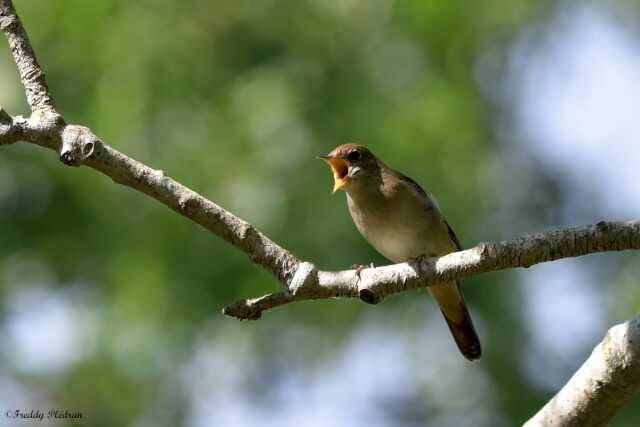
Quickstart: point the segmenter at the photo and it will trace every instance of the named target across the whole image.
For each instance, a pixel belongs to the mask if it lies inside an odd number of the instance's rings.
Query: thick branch
[[[640,389],[640,315],[633,319],[610,329],[604,339],[594,350],[588,359],[561,390],[532,418],[526,423],[524,427],[593,427],[606,426],[620,408],[626,404]]]
[[[19,71],[22,83],[25,89],[27,100],[31,108],[32,112],[38,111],[47,112],[54,111],[54,104],[49,92],[44,73],[37,61],[35,54],[31,46],[30,42],[12,3],[10,0],[0,0],[0,28],[4,33],[9,43],[9,46]]]
[[[306,278],[298,279],[306,285],[291,288],[292,295],[285,301],[277,298],[277,303],[270,305],[270,297],[240,301],[225,309],[225,314],[244,319],[247,312],[253,315],[249,318],[257,318],[262,311],[294,301],[333,297],[350,297],[359,296],[363,301],[375,304],[392,294],[412,289],[430,286],[487,272],[519,267],[526,267],[563,258],[576,257],[598,252],[640,249],[640,221],[622,222],[602,222],[592,225],[540,233],[508,241],[493,243],[482,243],[471,249],[454,253],[438,258],[421,258],[410,262],[363,270],[358,281],[354,270],[336,272],[310,271]]]

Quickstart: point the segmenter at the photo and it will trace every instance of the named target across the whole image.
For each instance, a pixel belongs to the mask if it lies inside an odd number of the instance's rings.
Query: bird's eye
[[[348,160],[351,161],[357,161],[361,159],[361,154],[359,151],[355,150],[349,152],[347,156]]]

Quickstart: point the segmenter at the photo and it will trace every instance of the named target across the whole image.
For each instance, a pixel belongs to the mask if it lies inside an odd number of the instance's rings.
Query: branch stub
[[[88,158],[93,154],[96,144],[99,140],[87,127],[75,125],[67,125],[62,134],[62,145],[60,153],[60,160],[65,164],[69,166],[79,166]]]

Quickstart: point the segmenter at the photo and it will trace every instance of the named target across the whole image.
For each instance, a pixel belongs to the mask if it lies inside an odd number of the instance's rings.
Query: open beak
[[[331,168],[333,173],[334,179],[334,184],[333,193],[344,187],[347,183],[346,177],[348,173],[348,165],[346,161],[342,159],[330,156],[318,156],[318,158],[326,162]]]

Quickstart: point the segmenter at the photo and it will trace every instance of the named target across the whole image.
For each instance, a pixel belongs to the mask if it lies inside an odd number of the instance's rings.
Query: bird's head
[[[324,161],[331,167],[334,178],[334,185],[333,192],[343,189],[347,190],[364,181],[375,172],[379,168],[377,159],[366,147],[355,144],[343,144],[332,150],[329,154],[317,157]]]

